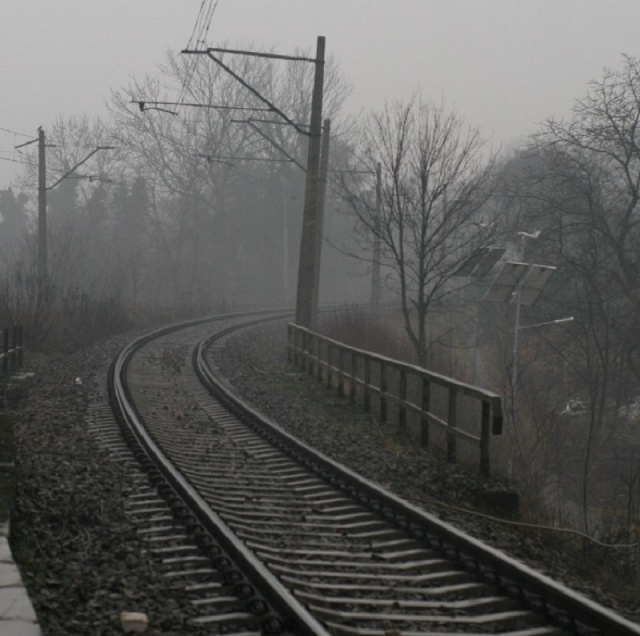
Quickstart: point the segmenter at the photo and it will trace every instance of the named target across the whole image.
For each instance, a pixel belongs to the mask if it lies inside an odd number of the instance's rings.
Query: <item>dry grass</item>
[[[373,315],[365,310],[357,307],[348,307],[344,309],[322,315],[318,330],[324,335],[349,345],[402,361],[415,362],[415,354],[408,339],[404,333],[400,317],[396,314]]]

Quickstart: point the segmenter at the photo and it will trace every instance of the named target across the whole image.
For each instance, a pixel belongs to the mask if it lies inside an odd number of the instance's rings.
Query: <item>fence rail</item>
[[[409,413],[418,419],[420,445],[425,448],[431,445],[431,425],[445,433],[447,460],[454,464],[457,460],[457,443],[460,438],[478,446],[480,473],[488,477],[490,471],[490,436],[501,434],[503,417],[501,397],[494,393],[412,365],[346,345],[289,322],[288,327],[288,360],[330,387],[336,386],[339,397],[348,395],[352,400],[361,397],[365,412],[372,412],[372,397],[377,398],[377,410],[381,423],[389,419],[389,403],[395,403],[397,410],[397,423],[400,430],[406,431]],[[461,426],[461,411],[458,407],[462,396],[480,404],[479,433],[470,432]],[[437,386],[440,391],[440,414],[434,407],[434,392]]]
[[[14,326],[5,328],[0,331],[2,335],[2,350],[0,353],[0,377],[7,379],[13,372],[22,367],[23,350],[22,339],[22,326]]]

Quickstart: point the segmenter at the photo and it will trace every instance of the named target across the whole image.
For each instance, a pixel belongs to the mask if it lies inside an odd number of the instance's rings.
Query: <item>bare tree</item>
[[[565,331],[565,340],[556,352],[570,379],[572,396],[584,399],[584,460],[580,483],[584,526],[588,530],[590,522],[589,504],[594,481],[590,479],[592,463],[601,462],[604,445],[612,442],[618,425],[615,408],[634,399],[640,385],[640,294],[637,283],[640,272],[637,244],[640,237],[640,151],[638,143],[640,116],[640,63],[631,57],[624,57],[622,70],[605,72],[601,80],[592,82],[586,96],[576,101],[570,118],[565,121],[549,120],[518,159],[520,169],[511,184],[513,198],[523,219],[529,219],[541,233],[535,246],[542,258],[559,266],[553,284],[543,299],[550,319],[573,314],[575,321]]]
[[[171,280],[181,303],[199,289],[218,303],[228,303],[239,290],[255,291],[255,279],[270,272],[272,292],[266,296],[273,300],[276,285],[282,298],[288,297],[281,281],[291,265],[280,255],[296,254],[301,212],[289,204],[286,219],[282,210],[283,198],[300,193],[304,180],[305,136],[288,126],[278,125],[276,116],[230,74],[205,56],[169,56],[158,77],[132,81],[131,85],[113,96],[114,131],[127,174],[144,176],[152,199],[149,228],[159,254],[165,255],[157,261],[161,279]],[[314,78],[312,65],[301,62],[288,63],[254,56],[223,55],[224,64],[298,123],[308,121],[311,95],[309,78]],[[329,64],[327,87],[327,114],[336,114],[349,89],[333,64]],[[281,268],[259,266],[258,258],[275,263],[282,262]],[[266,227],[271,235],[268,241],[260,228]],[[215,272],[215,276],[198,274],[197,270]],[[269,201],[261,192],[276,194]],[[264,291],[269,287],[259,283],[258,289]]]
[[[493,227],[481,214],[491,192],[493,158],[483,156],[484,145],[477,130],[466,128],[458,115],[439,106],[414,97],[410,102],[387,105],[382,112],[370,115],[360,133],[361,143],[356,152],[360,161],[351,174],[345,171],[340,178],[342,195],[357,218],[359,247],[358,257],[372,259],[374,240],[380,243],[380,263],[388,271],[387,284],[400,296],[405,328],[420,364],[425,364],[430,345],[427,334],[427,318],[430,311],[452,294],[459,285],[454,283],[458,270],[474,250],[491,239]],[[380,196],[381,205],[378,211],[371,193],[371,180],[351,177],[352,173],[375,173],[377,163],[381,163]]]
[[[107,273],[110,266],[110,255],[106,241],[106,229],[108,222],[108,193],[102,179],[110,173],[115,161],[109,152],[96,152],[97,147],[108,145],[111,133],[103,121],[82,116],[56,119],[47,133],[47,172],[46,176],[50,282],[59,290],[79,288],[97,298],[110,293]],[[38,165],[36,146],[32,145],[24,150],[27,166],[20,180],[23,192],[34,205],[37,199]],[[35,259],[35,249],[30,256]]]
[[[611,326],[626,343],[624,357],[628,368],[640,381],[640,292],[637,282],[640,275],[640,262],[637,247],[640,236],[640,61],[625,55],[622,70],[606,72],[601,80],[592,82],[587,96],[575,102],[572,119],[566,122],[550,120],[535,141],[543,151],[547,164],[545,179],[546,191],[556,193],[545,198],[553,218],[557,247],[563,259],[581,271],[582,277],[604,301],[617,308]]]
[[[10,187],[6,190],[0,190],[0,272],[2,268],[2,265],[11,261],[18,255],[19,246],[21,247],[27,235],[27,214],[26,205],[29,198],[23,193],[15,194]]]

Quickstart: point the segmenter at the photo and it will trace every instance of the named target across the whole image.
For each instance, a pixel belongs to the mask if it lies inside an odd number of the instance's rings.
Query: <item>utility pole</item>
[[[38,175],[38,229],[37,274],[38,282],[39,300],[43,300],[43,294],[45,294],[48,286],[48,265],[47,242],[47,216],[46,187],[46,166],[45,143],[45,134],[44,129],[40,126],[38,138],[38,154],[39,158]]]
[[[298,275],[295,321],[298,325],[312,329],[315,327],[316,319],[314,308],[314,299],[317,295],[318,277],[316,271],[316,264],[319,200],[319,173],[320,161],[324,68],[325,38],[319,35],[317,42],[314,83],[312,97],[308,152],[302,232],[301,238]]]
[[[70,169],[53,184],[47,187],[46,182],[46,150],[45,133],[41,125],[38,129],[38,137],[15,147],[17,149],[38,142],[38,230],[37,255],[38,301],[46,300],[48,285],[48,259],[47,236],[47,191],[54,188],[100,150],[111,150],[112,146],[98,146],[83,159]]]
[[[376,166],[375,206],[374,233],[373,239],[372,268],[371,308],[374,312],[379,308],[380,296],[380,261],[381,257],[380,253],[381,249],[380,239],[381,193],[381,164],[379,161]]]
[[[313,291],[311,314],[313,329],[315,326],[319,301],[319,291],[321,260],[326,192],[329,158],[330,136],[330,120],[325,118],[323,127],[321,149],[321,156],[319,170],[319,187],[316,230],[316,244]]]
[[[248,51],[208,47],[204,50],[182,50],[183,54],[205,54],[243,86],[266,106],[268,110],[279,117],[298,132],[309,137],[308,156],[306,171],[305,194],[297,287],[295,322],[302,327],[313,328],[315,324],[314,299],[317,295],[318,277],[316,270],[318,263],[316,258],[320,189],[320,167],[325,49],[325,37],[320,35],[317,39],[316,57],[312,59],[304,57],[261,53]],[[310,124],[308,128],[295,122],[218,57],[221,52],[290,61],[313,62],[315,67]],[[146,108],[146,102],[137,102],[142,110]]]

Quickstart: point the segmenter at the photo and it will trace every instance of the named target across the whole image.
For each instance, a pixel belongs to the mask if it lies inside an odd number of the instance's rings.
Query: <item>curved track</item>
[[[141,530],[168,573],[191,594],[194,610],[190,623],[212,633],[271,633],[369,635],[505,634],[529,636],[571,634],[640,635],[640,628],[402,500],[291,437],[228,391],[212,369],[208,353],[222,337],[242,325],[283,316],[277,315],[230,317],[163,330],[134,342],[122,352],[111,371],[111,394],[122,424],[138,458],[149,473],[151,485],[132,500],[132,511],[144,525]]]

